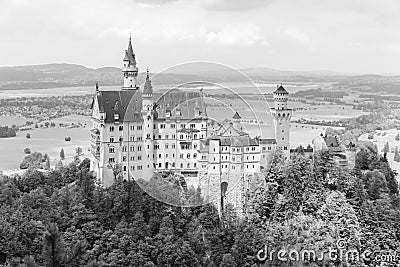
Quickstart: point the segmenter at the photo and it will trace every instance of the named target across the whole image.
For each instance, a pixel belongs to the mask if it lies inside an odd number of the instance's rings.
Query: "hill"
[[[183,64],[169,68],[157,74],[152,74],[152,81],[154,85],[165,85],[204,81],[213,83],[230,82],[248,82],[249,80],[261,83],[275,83],[279,82],[288,83],[316,83],[327,82],[332,84],[338,88],[351,88],[371,92],[380,92],[398,94],[400,87],[400,76],[386,76],[369,74],[367,75],[352,75],[344,73],[321,70],[313,71],[285,71],[262,67],[258,68],[248,68],[236,70],[224,65],[207,62],[196,62]],[[103,86],[117,86],[121,85],[121,69],[114,67],[104,67],[95,69],[75,64],[52,64],[10,67],[0,67],[0,90],[25,89],[51,88],[64,87],[87,86],[92,86],[97,82]],[[141,72],[138,78],[140,84],[145,80],[145,73]]]

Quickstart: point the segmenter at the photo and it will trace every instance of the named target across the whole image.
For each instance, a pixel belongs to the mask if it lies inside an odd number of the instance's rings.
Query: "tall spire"
[[[132,43],[131,38],[131,34],[129,38],[128,48],[125,53],[125,56],[124,61],[128,61],[129,59],[129,64],[135,66],[136,66],[136,62],[135,55],[133,51]]]
[[[144,85],[143,92],[144,95],[151,95],[153,94],[153,90],[150,78],[149,77],[149,71],[147,67],[147,69],[146,80]]]

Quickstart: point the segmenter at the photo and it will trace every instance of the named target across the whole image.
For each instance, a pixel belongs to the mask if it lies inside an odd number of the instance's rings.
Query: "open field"
[[[18,116],[0,116],[0,126],[8,126],[17,125],[21,125],[25,124],[27,120]]]
[[[4,138],[0,139],[0,166],[0,170],[17,169],[25,156],[24,152],[24,148],[30,148],[32,152],[41,152],[42,154],[47,153],[50,157],[52,166],[59,157],[59,153],[62,147],[65,152],[65,156],[70,158],[74,156],[76,147],[81,147],[85,156],[82,157],[88,156],[88,150],[90,143],[90,126],[83,128],[75,128],[69,129],[57,127],[51,128],[41,128],[28,131],[21,131],[17,132],[17,136],[12,138]],[[67,116],[67,117],[52,120],[57,124],[63,122],[89,123],[89,118],[81,116]],[[71,137],[71,141],[67,142],[63,139],[68,136]],[[31,138],[27,140],[26,136],[27,132],[31,134]]]

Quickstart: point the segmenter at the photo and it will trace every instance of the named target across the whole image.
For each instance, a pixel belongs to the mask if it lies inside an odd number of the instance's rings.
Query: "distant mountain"
[[[228,82],[248,82],[249,77],[254,82],[277,83],[282,82],[287,83],[304,82],[308,83],[325,82],[330,82],[336,86],[361,88],[366,91],[379,92],[392,92],[399,91],[400,76],[362,75],[352,75],[344,73],[323,70],[315,71],[285,71],[262,67],[258,68],[249,68],[236,70],[223,65],[206,62],[196,62],[194,63],[188,63],[172,67],[156,74],[152,74],[152,81],[154,85],[174,85],[192,82],[209,82],[213,83]],[[121,86],[121,69],[114,67],[106,67],[95,69],[73,64],[47,64],[45,65],[39,65],[8,67],[0,67],[0,89],[25,89],[48,88],[80,86],[94,86],[97,81],[102,86]],[[140,84],[145,80],[145,73],[141,72],[138,78]]]
[[[88,68],[80,65],[72,64],[47,64],[45,65],[17,66],[18,67],[0,67],[0,89],[26,89],[49,88],[63,87],[82,86],[94,86],[97,82],[103,86],[116,86],[121,85],[121,69],[114,67],[105,67],[96,69]],[[166,84],[199,80],[195,75],[183,74],[157,74],[155,79],[153,79],[153,84]],[[145,78],[145,73],[139,73],[139,83],[143,82]]]
[[[196,74],[209,81],[247,81],[249,77],[253,81],[259,81],[272,82],[283,81],[288,82],[301,81],[305,82],[314,81],[329,81],[334,79],[347,77],[349,74],[337,72],[321,70],[319,71],[285,71],[262,67],[257,68],[233,69],[227,66],[206,62],[197,62],[193,63],[187,63],[167,69],[165,72],[176,74]]]

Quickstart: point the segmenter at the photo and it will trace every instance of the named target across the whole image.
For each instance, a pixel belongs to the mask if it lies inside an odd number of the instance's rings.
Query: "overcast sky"
[[[154,72],[179,63],[201,60],[222,63],[236,68],[259,67],[268,67],[285,70],[329,70],[358,73],[400,74],[400,1],[396,0],[0,0],[0,66],[10,66],[49,63],[75,63],[91,67],[120,66],[130,33],[132,32],[133,45],[139,67],[143,72],[147,66]]]

